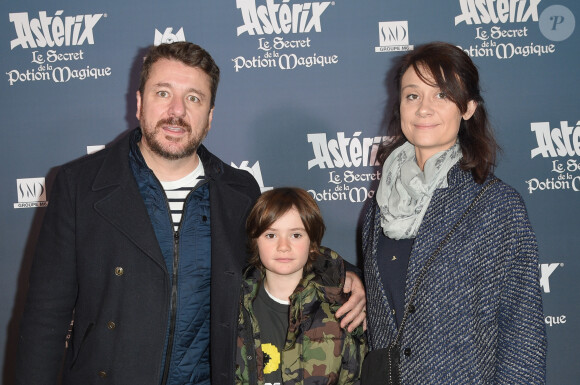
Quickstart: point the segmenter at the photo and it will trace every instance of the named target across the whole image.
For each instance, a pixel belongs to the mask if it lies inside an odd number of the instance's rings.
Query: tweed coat
[[[489,188],[478,203],[470,212],[430,267],[419,290],[400,341],[401,384],[545,384],[546,341],[539,276],[538,253],[536,241],[522,198],[514,189],[500,181]],[[483,186],[474,182],[471,173],[461,170],[457,163],[448,173],[448,186],[435,191],[413,245],[407,272],[405,294],[405,308],[409,306],[409,296],[423,266]],[[365,216],[362,236],[365,280],[367,287],[367,306],[370,350],[387,347],[396,336],[396,324],[378,272],[377,257],[378,238],[382,232],[380,224],[380,210],[375,199]]]
[[[171,290],[170,277],[146,209],[129,165],[129,134],[111,147],[63,166],[56,177],[43,223],[31,272],[29,293],[20,331],[17,364],[17,383],[23,385],[56,384],[62,358],[67,330],[74,313],[74,331],[64,364],[63,383],[72,385],[113,384],[120,385],[155,384],[159,382]],[[212,382],[216,384],[233,383],[236,326],[242,270],[246,262],[244,253],[239,252],[246,247],[245,220],[259,192],[258,184],[249,173],[231,168],[201,146],[198,152],[209,180],[211,227],[211,358]]]

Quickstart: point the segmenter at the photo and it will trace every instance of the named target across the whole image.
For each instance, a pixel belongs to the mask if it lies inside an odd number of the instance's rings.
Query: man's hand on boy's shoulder
[[[350,299],[338,309],[335,316],[339,319],[344,316],[340,323],[342,328],[346,328],[350,332],[351,332],[365,321],[366,317],[366,295],[363,283],[359,276],[351,271],[347,271],[343,291],[350,294]]]

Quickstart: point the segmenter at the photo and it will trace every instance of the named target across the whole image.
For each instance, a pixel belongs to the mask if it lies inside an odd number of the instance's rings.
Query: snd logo
[[[379,46],[375,48],[375,52],[399,52],[412,50],[414,47],[409,44],[409,34],[408,21],[391,21],[387,22],[378,22],[379,36]]]
[[[28,178],[26,179],[17,179],[17,187],[18,203],[14,203],[14,208],[43,207],[47,206],[48,202],[46,200],[45,178]]]
[[[379,22],[379,40],[381,46],[400,45],[409,45],[408,21],[397,21],[395,22]]]

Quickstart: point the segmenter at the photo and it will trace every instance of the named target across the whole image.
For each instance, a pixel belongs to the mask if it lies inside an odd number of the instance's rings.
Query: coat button
[[[107,377],[107,373],[104,371],[99,371],[98,374],[98,376],[102,378],[106,378]]]
[[[410,314],[411,314],[415,313],[416,309],[416,308],[412,303],[410,306],[409,304],[408,310]]]
[[[121,267],[116,267],[115,270],[115,275],[120,276],[122,276],[124,273],[124,269]]]
[[[404,355],[406,356],[410,356],[411,354],[411,349],[409,348],[405,348],[404,351]]]
[[[115,329],[116,325],[115,322],[111,321],[110,320],[107,324],[107,328],[111,330]]]

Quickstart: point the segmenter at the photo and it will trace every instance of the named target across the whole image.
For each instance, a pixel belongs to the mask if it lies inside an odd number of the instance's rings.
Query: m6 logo
[[[174,35],[173,32],[173,28],[169,27],[165,29],[163,34],[156,29],[155,34],[154,45],[157,46],[161,44],[168,44],[180,41],[186,41],[183,29],[183,27],[178,30]]]
[[[259,185],[262,193],[269,190],[273,190],[273,187],[266,187],[264,184],[261,170],[259,161],[256,161],[253,166],[249,166],[249,161],[242,161],[239,166],[236,166],[234,162],[231,162],[231,166],[235,168],[249,172],[255,178]]]

